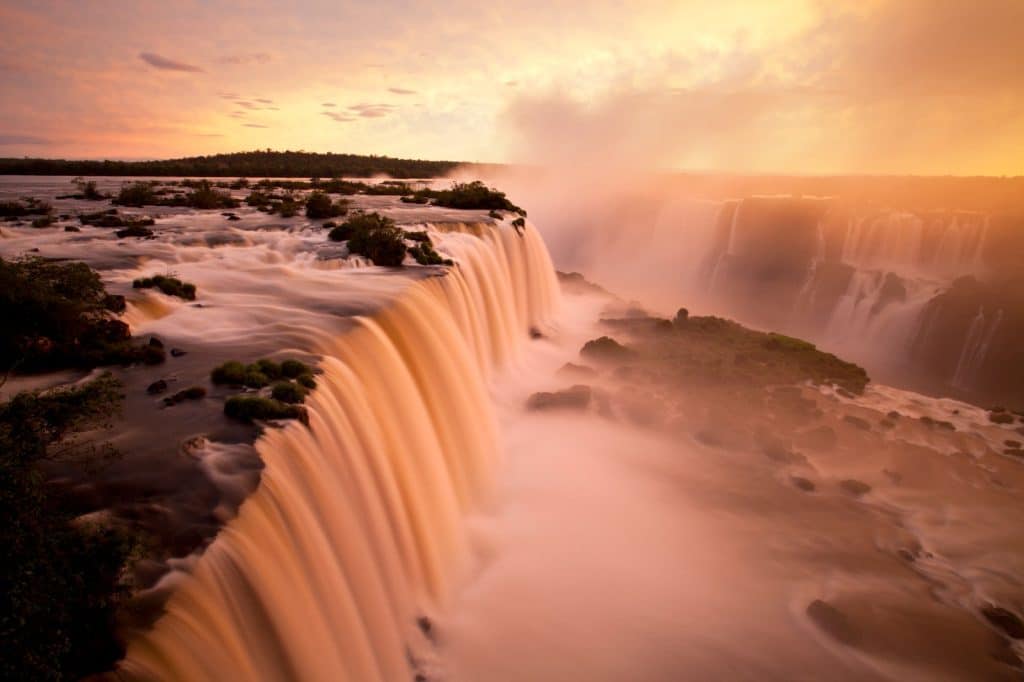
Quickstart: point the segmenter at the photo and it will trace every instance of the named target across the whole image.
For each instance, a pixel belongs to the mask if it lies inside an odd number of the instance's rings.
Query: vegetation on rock
[[[196,297],[196,286],[191,283],[184,282],[175,277],[160,275],[150,277],[135,279],[132,284],[133,288],[138,289],[156,288],[166,295],[178,297],[188,301],[193,301]]]
[[[123,298],[108,295],[97,273],[83,263],[48,261],[37,257],[11,261],[0,259],[0,319],[5,320],[0,330],[0,371],[41,371],[69,367],[91,367],[108,364],[153,363],[164,361],[163,349],[132,345],[130,332],[126,324],[111,317],[111,312],[124,310]]]
[[[47,484],[41,468],[46,463],[88,467],[114,454],[111,448],[86,445],[81,435],[105,427],[118,411],[123,397],[120,384],[110,374],[106,374],[83,385],[44,392],[22,392],[0,405],[0,513],[5,521],[0,527],[0,543],[5,551],[0,567],[0,634],[4,643],[0,657],[0,678],[11,680],[76,679],[108,670],[124,653],[114,634],[116,611],[130,593],[122,578],[139,539],[122,527],[77,521],[72,505]]]

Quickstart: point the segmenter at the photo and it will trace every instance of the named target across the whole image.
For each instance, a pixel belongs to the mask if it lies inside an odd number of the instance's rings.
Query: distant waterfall
[[[972,379],[982,365],[1003,318],[1003,310],[997,310],[991,319],[987,319],[983,309],[979,309],[969,328],[951,383],[955,388],[968,388]]]
[[[267,430],[255,444],[265,464],[260,484],[177,588],[152,630],[133,639],[119,671],[129,678],[165,680],[411,680],[418,606],[441,600],[466,549],[461,520],[487,494],[496,456],[497,436],[486,384],[488,373],[515,356],[531,327],[542,327],[558,305],[558,286],[546,248],[532,225],[522,230],[485,225],[437,226],[444,250],[458,261],[446,274],[414,282],[392,304],[371,317],[356,317],[353,330],[324,344],[318,387],[308,399],[309,424]]]

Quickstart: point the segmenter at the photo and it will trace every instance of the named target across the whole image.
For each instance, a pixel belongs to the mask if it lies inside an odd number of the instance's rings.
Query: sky
[[[610,171],[638,167],[745,172],[1024,175],[1024,0],[648,0],[569,2],[530,0],[506,2],[400,0],[283,2],[200,0],[161,2],[2,0],[0,15],[0,155],[81,158],[164,158],[265,148],[360,153],[466,161],[571,164],[604,149]]]

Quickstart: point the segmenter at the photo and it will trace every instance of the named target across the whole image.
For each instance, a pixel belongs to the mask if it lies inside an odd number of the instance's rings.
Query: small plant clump
[[[489,187],[479,180],[467,183],[455,183],[447,190],[422,189],[415,192],[408,198],[404,196],[402,200],[408,203],[425,203],[431,199],[435,205],[450,208],[468,210],[476,209],[494,211],[501,210],[513,212],[525,217],[526,211],[512,203],[503,192]]]
[[[184,300],[191,301],[195,300],[196,296],[196,286],[191,283],[184,282],[177,278],[169,276],[159,275],[137,279],[133,281],[133,288],[138,289],[156,288],[166,295],[179,297]]]
[[[416,261],[419,265],[444,265],[451,266],[455,264],[451,259],[443,258],[433,247],[429,242],[422,242],[408,248],[408,252]]]
[[[217,385],[244,386],[250,388],[259,389],[279,380],[293,380],[304,388],[313,389],[316,384],[312,368],[298,360],[290,359],[281,363],[265,358],[247,365],[237,361],[228,361],[213,369],[211,373],[211,381]]]
[[[342,200],[333,202],[328,194],[319,190],[315,190],[309,196],[306,201],[306,216],[311,219],[328,219],[345,215],[348,209],[346,201]]]
[[[139,207],[158,204],[159,200],[155,190],[155,183],[141,181],[123,185],[118,194],[111,202],[117,205]]]
[[[286,403],[272,398],[250,395],[236,395],[227,399],[224,408],[225,415],[231,418],[248,423],[258,420],[268,420],[297,419],[305,423],[307,419],[306,411],[302,406]]]
[[[303,402],[308,392],[306,388],[296,383],[286,381],[282,381],[274,384],[271,391],[271,397],[275,400],[291,404],[298,404]]]
[[[334,241],[347,241],[350,253],[358,254],[368,257],[375,265],[386,266],[398,266],[402,264],[406,253],[405,232],[396,226],[393,220],[378,213],[377,212],[357,214],[329,232],[329,238]]]
[[[18,201],[0,202],[0,216],[8,218],[15,218],[33,215],[49,215],[52,211],[52,207],[46,202],[33,198],[26,198],[23,203]]]

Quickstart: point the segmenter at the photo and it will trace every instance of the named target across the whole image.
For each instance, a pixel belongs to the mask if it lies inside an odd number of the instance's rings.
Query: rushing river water
[[[979,407],[872,383],[861,397],[810,385],[793,388],[811,408],[799,417],[762,415],[763,406],[724,403],[716,392],[686,387],[628,414],[618,407],[631,398],[613,374],[590,379],[609,405],[570,413],[526,410],[532,393],[565,387],[564,363],[577,362],[580,345],[606,331],[597,323],[614,300],[589,290],[561,290],[540,231],[528,222],[522,230],[483,214],[404,206],[390,197],[360,197],[357,206],[385,211],[408,229],[425,230],[455,267],[376,268],[348,255],[305,218],[278,219],[244,208],[231,223],[218,212],[159,209],[154,240],[118,240],[104,227],[71,232],[4,225],[0,251],[6,257],[36,249],[39,256],[83,259],[101,269],[111,291],[130,294],[127,318],[137,336],[154,334],[189,353],[160,372],[183,385],[202,380],[212,365],[227,358],[298,354],[315,360],[322,374],[308,402],[309,423],[265,430],[254,444],[263,468],[237,464],[253,454],[215,411],[155,412],[151,401],[131,400],[118,443],[128,454],[117,475],[138,482],[184,468],[175,458],[179,442],[205,435],[200,474],[217,494],[215,539],[172,567],[152,589],[170,597],[154,624],[133,634],[118,673],[136,680],[404,680],[1017,679],[1023,647],[986,619],[985,609],[1024,610],[1024,544],[1021,459],[1006,453],[1021,426],[993,424]],[[195,304],[129,289],[134,277],[170,271],[199,286]],[[783,452],[728,438],[733,425],[756,417],[790,445]],[[7,196],[59,194],[60,180],[5,181]],[[881,258],[867,233],[847,237],[846,260]],[[669,405],[701,428],[661,426]],[[137,394],[153,375],[132,368],[123,374]],[[92,209],[91,205],[57,201],[58,213]],[[964,223],[963,253],[980,226]],[[731,236],[721,258],[743,250]],[[988,328],[983,319],[974,334],[984,341]]]

